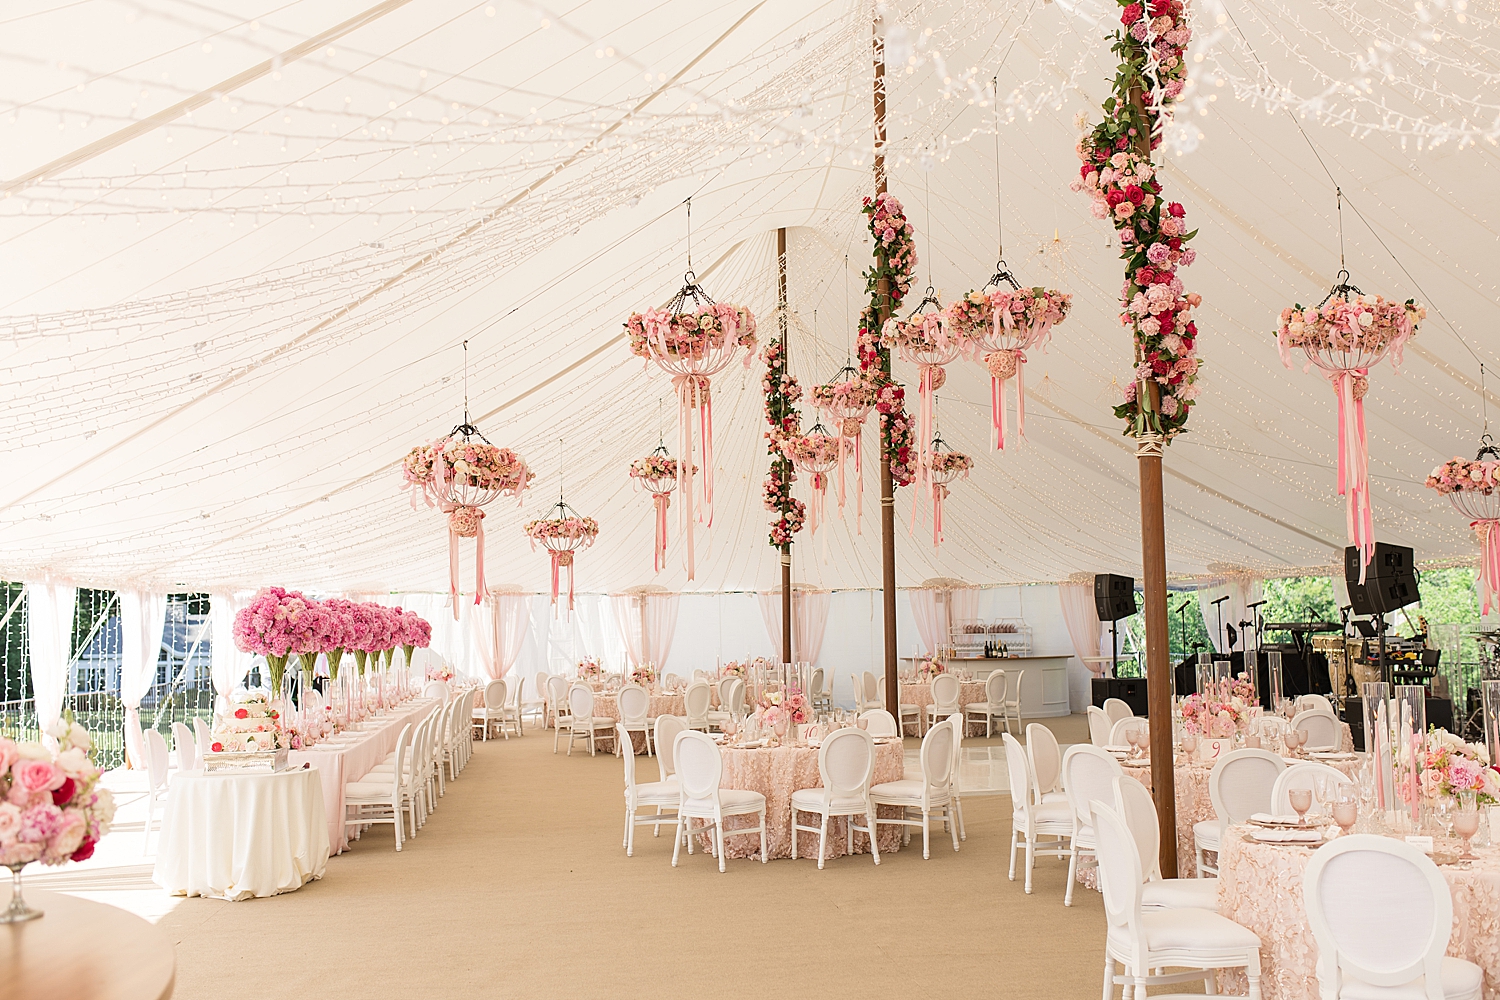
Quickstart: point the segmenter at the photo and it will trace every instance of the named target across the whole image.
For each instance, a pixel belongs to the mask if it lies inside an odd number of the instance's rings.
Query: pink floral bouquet
[[[598,657],[592,656],[586,656],[577,663],[577,680],[586,683],[594,683],[602,680],[603,674],[602,664]]]
[[[790,725],[799,725],[807,723],[809,716],[809,707],[805,696],[799,691],[778,690],[765,693],[762,698],[763,717],[769,725],[774,726],[779,719],[785,718]]]
[[[647,663],[634,668],[629,675],[629,681],[649,689],[657,683],[658,677],[658,671],[654,664]]]
[[[934,473],[950,473],[955,475],[969,472],[974,465],[973,458],[963,453],[948,451],[939,451],[932,455],[930,467]]]
[[[446,683],[452,681],[455,676],[454,670],[448,665],[444,663],[431,665],[427,668],[426,675],[427,680],[432,681],[440,681]]]
[[[585,547],[593,541],[598,534],[599,528],[597,521],[590,517],[573,516],[562,518],[553,518],[533,520],[525,524],[524,531],[528,538],[545,543],[553,539],[561,540],[582,541],[584,544],[576,547]]]
[[[731,661],[719,667],[719,678],[734,676],[744,679],[747,672],[747,664],[743,664],[737,661]]]
[[[678,475],[679,462],[674,457],[654,453],[634,461],[630,466],[629,475],[633,478],[644,480],[675,480]],[[695,464],[693,471],[698,472]]]
[[[929,681],[938,676],[947,672],[945,664],[940,660],[931,657],[919,660],[916,666],[916,673],[918,678],[925,681]]]
[[[725,303],[718,303],[693,312],[672,314],[662,309],[649,309],[643,313],[632,314],[625,322],[632,354],[648,360],[660,357],[700,360],[713,351],[726,349],[736,344],[745,347],[753,353],[756,343],[756,322],[750,309]]]
[[[0,736],[0,865],[21,865],[34,861],[57,866],[69,860],[84,861],[93,854],[96,843],[110,828],[116,807],[110,791],[97,785],[102,772],[89,757],[91,739],[82,726],[63,719],[48,732],[59,742],[56,753],[39,743],[14,741]]]
[[[1435,468],[1426,480],[1425,485],[1443,495],[1461,492],[1473,492],[1490,496],[1500,484],[1500,462],[1492,460],[1480,461],[1455,457]]]
[[[236,612],[232,636],[240,651],[265,656],[272,690],[279,691],[287,660],[291,654],[313,652],[321,617],[310,609],[312,603],[300,593],[276,587],[259,590],[249,605]]]
[[[857,376],[843,381],[814,386],[811,391],[811,400],[816,407],[826,413],[845,437],[857,436],[863,418],[875,406],[877,394],[874,385],[864,377]],[[850,420],[856,421],[852,426],[845,423]]]
[[[1404,345],[1417,331],[1418,325],[1426,316],[1426,308],[1410,298],[1403,303],[1386,300],[1380,295],[1351,298],[1336,294],[1320,307],[1306,307],[1296,305],[1281,312],[1277,335],[1278,346],[1284,365],[1291,367],[1291,350],[1302,348],[1310,357],[1320,352],[1340,354],[1361,355],[1371,364],[1388,353],[1397,367],[1401,362]]]
[[[942,312],[934,311],[919,314],[907,320],[892,318],[885,323],[880,336],[883,347],[899,349],[913,363],[940,365],[952,360],[963,346],[962,342],[953,336],[946,326]],[[942,388],[942,378],[935,376],[933,389]]]
[[[1070,311],[1072,298],[1070,294],[1038,287],[1017,290],[999,289],[990,292],[972,291],[947,306],[944,313],[949,334],[965,346],[966,351],[978,355],[978,351],[1003,347],[1026,348],[1043,346],[1050,337],[1051,328],[1065,319]]]
[[[403,461],[403,479],[408,485],[428,490],[443,491],[446,484],[518,496],[535,477],[526,464],[514,451],[476,440],[465,440],[460,437],[444,437],[434,441],[431,445],[414,448]]]
[[[1194,694],[1183,701],[1182,711],[1184,729],[1190,733],[1211,738],[1228,738],[1249,721],[1251,711],[1244,698],[1233,695],[1224,698],[1221,693]]]
[[[1422,750],[1421,788],[1425,798],[1453,797],[1462,792],[1474,792],[1480,806],[1500,804],[1500,773],[1491,765],[1484,745],[1468,743],[1446,730],[1434,727],[1425,737]]]

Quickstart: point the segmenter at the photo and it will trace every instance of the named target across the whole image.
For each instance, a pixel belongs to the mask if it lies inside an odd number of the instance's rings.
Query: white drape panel
[[[831,603],[831,596],[827,591],[804,589],[794,584],[793,595],[793,659],[800,662],[815,663],[821,650]],[[760,591],[757,595],[763,622],[772,644],[774,658],[779,658],[782,650],[782,592],[779,587],[769,591]]]
[[[467,659],[460,669],[466,676],[481,680],[491,679],[501,675],[497,646],[497,629],[493,604],[487,601],[475,606],[471,601],[465,601],[462,616],[462,622],[466,630],[465,642]]]
[[[76,605],[76,588],[67,585],[28,583],[26,587],[29,655],[35,706],[39,727],[44,734],[61,719],[62,706],[67,687],[73,624]]]
[[[978,620],[981,589],[977,587],[968,587],[953,590],[949,592],[948,604],[949,618],[948,624],[950,628],[955,624],[975,622]]]
[[[642,633],[642,654],[644,661],[654,664],[660,672],[665,668],[676,631],[679,598],[678,594],[651,594],[646,597]]]
[[[1220,612],[1224,625],[1233,625],[1237,632],[1243,633],[1239,622],[1248,619],[1247,605],[1260,599],[1262,588],[1261,580],[1246,576],[1236,575],[1199,586],[1198,591],[1199,602],[1207,631],[1212,638],[1214,651],[1221,653],[1228,652],[1225,630],[1220,627]],[[1216,609],[1211,602],[1227,595],[1229,599]],[[1237,648],[1244,649],[1244,643],[1242,638],[1237,644]]]
[[[577,627],[577,634],[582,641],[583,655],[596,656],[610,671],[619,671],[625,666],[626,660],[624,645],[617,628],[612,607],[625,598],[602,595],[578,595],[575,620]]]
[[[530,598],[527,594],[508,592],[492,593],[493,645],[494,654],[492,678],[504,677],[515,667],[530,626]]]
[[[213,593],[210,597],[211,633],[211,675],[216,695],[226,699],[248,672],[253,662],[252,654],[240,652],[233,639],[233,624],[236,613],[249,604],[250,594]]]
[[[1101,674],[1104,668],[1102,663],[1086,661],[1085,657],[1099,656],[1101,630],[1102,625],[1098,615],[1091,583],[1065,583],[1058,586],[1063,619],[1076,655],[1081,659],[1092,673]]]
[[[127,755],[132,767],[141,768],[145,766],[144,749],[140,742],[139,707],[155,678],[162,643],[167,607],[167,594],[122,590],[119,594],[122,639],[120,695],[125,709],[125,731]]]
[[[643,662],[640,604],[640,598],[627,595],[611,595],[610,603],[619,637],[625,648],[626,663],[627,669],[634,669]]]
[[[935,654],[938,646],[944,643],[947,637],[944,625],[946,617],[946,592],[933,589],[919,588],[907,590],[912,613],[926,654],[930,655]]]

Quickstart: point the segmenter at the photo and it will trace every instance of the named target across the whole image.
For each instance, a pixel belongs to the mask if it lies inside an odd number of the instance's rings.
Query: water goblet
[[[1335,798],[1332,808],[1332,814],[1334,821],[1340,828],[1342,834],[1347,835],[1358,819],[1358,811],[1359,791],[1357,787],[1348,783],[1341,783],[1335,791]]]
[[[1283,735],[1283,740],[1288,754],[1294,756],[1298,756],[1297,749],[1300,746],[1302,734],[1298,731],[1293,729],[1288,729]]]
[[[1308,788],[1294,788],[1289,790],[1289,801],[1292,808],[1297,813],[1299,826],[1306,826],[1306,814],[1311,807],[1312,799],[1312,790]]]
[[[722,723],[720,727],[727,737],[732,741],[738,728],[737,723],[732,715]]]
[[[1465,860],[1472,860],[1476,857],[1471,851],[1471,840],[1479,830],[1479,812],[1476,793],[1472,791],[1463,791],[1458,794],[1458,805],[1453,815],[1453,831],[1463,840],[1463,853],[1459,856]]]
[[[1313,787],[1316,801],[1325,806],[1331,804],[1331,792],[1329,775],[1322,773],[1318,773],[1313,776]]]
[[[856,721],[855,725],[861,730],[868,730],[869,720],[860,716]]]
[[[1189,732],[1184,732],[1182,737],[1181,744],[1183,752],[1190,756],[1196,752],[1198,744],[1198,738],[1196,734]]]

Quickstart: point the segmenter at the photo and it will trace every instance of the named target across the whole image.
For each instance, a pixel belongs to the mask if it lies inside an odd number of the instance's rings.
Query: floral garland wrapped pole
[[[657,574],[663,569],[668,542],[668,513],[671,495],[678,483],[679,468],[677,460],[673,458],[662,443],[648,455],[632,463],[629,472],[630,476],[652,493],[656,524],[654,548],[654,569]]]
[[[837,465],[839,478],[838,495],[838,510],[842,518],[846,500],[845,464],[848,457],[853,455],[856,481],[856,532],[862,534],[862,508],[863,486],[861,441],[864,421],[877,402],[875,390],[851,365],[845,365],[829,383],[813,387],[811,394],[813,403],[832,423],[838,436],[839,446]]]
[[[538,541],[549,551],[551,562],[551,602],[555,608],[559,598],[561,570],[566,569],[568,577],[568,613],[574,609],[574,577],[573,566],[575,553],[592,545],[599,532],[598,523],[593,518],[581,516],[561,499],[552,509],[550,517],[534,520],[524,526],[525,533],[532,543],[533,551]]]
[[[1479,582],[1483,616],[1489,615],[1493,607],[1500,607],[1500,453],[1486,432],[1475,460],[1471,461],[1456,457],[1435,468],[1426,480],[1425,485],[1448,498],[1454,509],[1469,519],[1481,545]]]
[[[1190,265],[1196,253],[1186,245],[1197,233],[1186,230],[1182,205],[1165,202],[1152,155],[1170,118],[1171,107],[1186,86],[1187,66],[1183,55],[1191,37],[1184,0],[1119,1],[1122,27],[1113,34],[1112,52],[1120,59],[1111,94],[1103,103],[1103,118],[1074,147],[1083,164],[1072,188],[1089,193],[1096,218],[1110,218],[1119,236],[1126,272],[1121,295],[1121,323],[1133,331],[1135,372],[1114,415],[1126,421],[1125,433],[1136,438],[1141,495],[1143,574],[1153,789],[1160,804],[1160,865],[1165,878],[1177,873],[1171,699],[1166,592],[1166,563],[1162,459],[1164,446],[1182,432],[1197,395],[1197,329],[1189,314],[1202,300],[1195,294],[1185,294],[1176,268]]]
[[[801,398],[801,386],[789,372],[787,340],[788,323],[786,230],[779,227],[777,234],[778,264],[778,338],[768,343],[761,355],[767,367],[763,380],[765,414],[769,427],[766,433],[768,453],[771,460],[763,490],[763,505],[775,515],[768,538],[770,545],[779,550],[782,585],[783,628],[781,662],[792,662],[792,614],[791,547],[794,535],[806,521],[806,506],[792,495],[792,484],[796,478],[794,463],[785,449],[785,443],[801,437],[799,412],[796,405]]]
[[[656,365],[670,376],[679,400],[679,494],[683,500],[683,518],[688,580],[694,579],[694,475],[696,471],[692,413],[698,411],[703,460],[700,509],[696,516],[711,527],[713,490],[712,421],[710,378],[728,366],[742,346],[747,349],[743,362],[747,368],[753,359],[756,342],[756,321],[749,308],[713,301],[698,283],[691,268],[685,273],[685,284],[665,309],[651,309],[631,315],[625,322],[632,354]]]
[[[1335,286],[1317,306],[1304,309],[1299,303],[1281,312],[1276,340],[1283,363],[1292,368],[1292,350],[1301,349],[1307,359],[1304,371],[1316,365],[1331,384],[1338,398],[1339,416],[1337,491],[1346,498],[1346,518],[1349,543],[1361,551],[1360,582],[1364,582],[1367,565],[1373,555],[1375,544],[1368,475],[1368,447],[1364,416],[1364,399],[1369,387],[1368,370],[1389,355],[1394,368],[1399,368],[1405,343],[1414,335],[1427,310],[1410,298],[1403,303],[1367,296],[1349,282],[1349,273],[1341,268]]]

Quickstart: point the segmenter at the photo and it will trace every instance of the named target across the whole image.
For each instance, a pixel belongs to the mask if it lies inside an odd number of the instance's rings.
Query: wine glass
[[[723,732],[732,742],[738,727],[735,719],[732,715],[723,721],[720,727]]]
[[[1306,814],[1311,807],[1312,799],[1312,790],[1308,788],[1294,788],[1289,790],[1289,803],[1297,814],[1299,826],[1306,826]]]
[[[1298,757],[1297,750],[1302,741],[1302,733],[1294,729],[1288,729],[1283,735],[1284,742],[1288,753]]]
[[[859,730],[868,730],[869,720],[866,718],[861,716],[856,720],[855,724]]]
[[[1335,791],[1332,811],[1333,821],[1339,825],[1342,835],[1347,835],[1356,822],[1358,815],[1359,790],[1355,785],[1341,782]]]
[[[1182,749],[1185,754],[1191,756],[1196,752],[1198,744],[1198,738],[1196,734],[1184,731],[1181,742]]]
[[[1313,786],[1315,797],[1318,803],[1326,806],[1331,804],[1331,796],[1330,777],[1324,773],[1318,773],[1313,776]]]
[[[1479,814],[1476,793],[1472,791],[1463,791],[1458,793],[1458,806],[1453,815],[1453,830],[1463,841],[1463,853],[1459,856],[1465,860],[1472,860],[1476,857],[1472,852],[1470,842],[1479,829]]]

